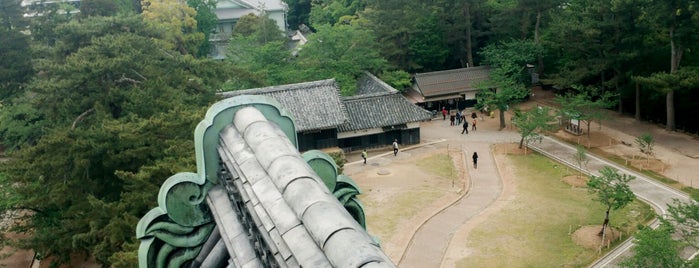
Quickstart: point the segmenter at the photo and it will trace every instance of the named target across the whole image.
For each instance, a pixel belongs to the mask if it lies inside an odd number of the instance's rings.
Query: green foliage
[[[574,158],[577,164],[578,164],[578,168],[580,173],[580,177],[582,177],[583,171],[589,160],[585,147],[581,145],[577,145],[576,148],[576,152],[574,156]]]
[[[687,267],[679,255],[679,243],[671,237],[672,228],[663,223],[659,228],[655,229],[647,228],[642,229],[635,237],[634,246],[632,249],[633,255],[624,260],[621,264],[622,267],[638,268],[647,267]]]
[[[662,93],[667,93],[671,91],[680,91],[693,90],[699,86],[699,68],[693,67],[689,67],[681,69],[674,73],[662,72],[654,73],[646,77],[639,76],[633,77],[635,81],[646,87]]]
[[[519,148],[523,148],[524,145],[528,145],[530,141],[540,140],[543,132],[552,130],[554,126],[548,123],[554,118],[549,113],[551,108],[545,107],[537,107],[525,112],[519,111],[515,111],[515,114],[513,118],[513,124],[517,127],[521,137]]]
[[[400,70],[393,71],[386,71],[380,75],[381,80],[387,83],[396,89],[401,92],[405,92],[407,90],[412,86],[412,82],[410,74],[404,71]]]
[[[0,98],[0,102],[22,94],[23,86],[32,77],[33,71],[30,54],[27,51],[29,44],[29,36],[21,32],[28,26],[27,20],[22,16],[23,12],[20,4],[21,0],[5,0],[0,3],[0,37],[0,60]]]
[[[426,16],[421,16],[416,19],[416,30],[413,34],[408,45],[408,52],[416,66],[415,70],[421,70],[425,69],[429,70],[430,66],[442,66],[449,52],[446,45],[445,34],[439,19],[439,14],[435,12]]]
[[[325,24],[334,25],[339,22],[344,23],[348,23],[348,21],[344,21],[344,18],[356,18],[358,13],[365,8],[365,1],[361,0],[354,0],[350,1],[344,0],[332,0],[328,1],[313,1],[309,18],[310,25],[313,27],[319,26]]]
[[[699,243],[697,239],[699,236],[699,205],[693,202],[691,203],[683,203],[676,200],[672,205],[668,206],[667,216],[660,219],[663,223],[663,224],[671,227],[671,230],[675,237],[679,239],[684,246],[689,246],[694,249],[699,249]]]
[[[323,25],[317,27],[317,32],[308,38],[308,42],[299,53],[297,60],[298,68],[303,71],[301,81],[309,81],[334,78],[339,84],[343,96],[352,96],[356,90],[356,79],[366,71],[376,73],[386,68],[386,62],[379,54],[377,49],[378,45],[373,34],[369,31],[353,25],[338,24],[333,26]]]
[[[600,176],[591,176],[587,183],[588,191],[591,194],[595,195],[595,200],[600,202],[606,209],[605,220],[603,226],[602,233],[604,232],[604,228],[608,225],[609,219],[609,214],[610,210],[617,210],[623,208],[634,200],[635,196],[628,186],[628,182],[636,178],[625,174],[620,174],[615,170],[610,167],[606,166],[599,170]]]
[[[639,148],[639,150],[643,153],[647,155],[653,155],[654,139],[652,135],[648,133],[644,133],[639,136],[635,139],[635,141]]]
[[[337,175],[338,174],[343,174],[344,166],[344,165],[347,161],[346,156],[343,150],[339,149],[337,150],[331,151],[326,153],[333,159],[333,160],[338,167],[337,169],[338,171]]]
[[[43,127],[46,123],[43,114],[35,109],[26,101],[18,103],[13,105],[5,105],[0,107],[0,132],[1,144],[5,145],[7,150],[13,150],[21,148],[23,146],[29,146],[34,145],[36,140],[41,136]]]
[[[590,126],[593,121],[601,122],[607,115],[604,109],[614,106],[616,102],[615,94],[610,92],[602,92],[598,89],[593,87],[581,87],[577,86],[573,88],[576,89],[577,93],[569,93],[565,95],[556,96],[555,100],[560,106],[559,115],[565,119],[575,119],[586,123],[588,137],[590,134]]]
[[[360,16],[367,19],[361,25],[375,34],[377,42],[382,45],[379,48],[382,56],[393,66],[399,69],[412,71],[417,67],[409,55],[407,46],[410,42],[411,35],[415,28],[415,18],[420,17],[414,12],[424,10],[419,1],[386,0],[378,1],[374,0],[372,1],[367,1],[367,5],[364,11],[360,13]]]
[[[0,164],[0,173],[7,175],[0,185],[0,194],[4,199],[0,210],[24,209],[30,211],[13,231],[29,231],[29,238],[13,242],[16,247],[34,249],[41,257],[55,256],[64,261],[75,252],[89,251],[101,264],[128,267],[136,267],[134,229],[139,218],[155,205],[160,184],[173,173],[194,170],[192,131],[204,115],[205,110],[214,99],[214,90],[232,76],[225,62],[197,59],[163,47],[136,17],[89,17],[81,22],[75,21],[58,27],[65,38],[57,39],[56,46],[45,49],[51,53],[36,66],[41,74],[26,87],[32,93],[20,103],[2,105],[0,115],[3,119],[0,129],[5,140],[9,139],[15,144],[25,143],[9,155],[9,160]],[[93,31],[92,27],[106,31]],[[247,79],[236,77],[240,82]]]
[[[309,25],[309,16],[312,7],[311,0],[286,0],[285,2],[288,4],[289,8],[287,15],[287,20],[289,24],[292,29],[296,29],[302,24]]]
[[[214,11],[216,7],[216,0],[187,0],[187,5],[193,8],[196,12],[195,19],[197,23],[197,31],[204,34],[203,40],[197,50],[197,56],[201,57],[205,57],[210,54],[211,46],[209,39],[211,33],[215,28],[217,24],[218,20],[216,15]]]
[[[290,83],[300,70],[296,69],[291,61],[292,56],[291,52],[283,41],[272,41],[264,43],[260,43],[255,36],[248,36],[236,35],[231,38],[226,60],[242,70],[242,71],[251,73],[259,82],[251,85],[245,83],[236,89],[249,88],[249,86],[258,86],[262,85],[266,86]]]
[[[142,3],[143,12],[141,14],[145,22],[156,32],[162,34],[161,38],[157,39],[161,46],[168,48],[168,50],[173,50],[185,55],[198,55],[198,49],[204,41],[204,33],[198,31],[196,18],[197,10],[178,0],[144,0]]]
[[[500,129],[505,128],[505,122],[504,111],[507,110],[509,105],[527,96],[529,92],[526,81],[526,64],[535,60],[537,55],[540,51],[537,45],[529,41],[519,41],[513,40],[509,42],[500,43],[487,46],[481,53],[486,62],[491,68],[489,80],[479,85],[479,89],[478,102],[485,106],[498,109],[500,112]]]
[[[233,34],[237,36],[250,37],[258,44],[264,44],[276,41],[285,41],[283,32],[277,27],[277,25],[275,21],[265,16],[261,17],[253,14],[247,14],[239,19],[233,29]]]
[[[84,17],[97,16],[111,16],[115,15],[119,11],[119,7],[118,7],[116,2],[111,0],[80,0],[80,16]]]
[[[629,189],[628,182],[636,178],[625,174],[620,174],[615,170],[609,167],[605,167],[598,171],[602,174],[599,176],[591,176],[591,177],[587,184],[589,192],[595,195],[597,201],[612,209],[619,209],[623,207],[633,200],[634,198],[633,192]]]

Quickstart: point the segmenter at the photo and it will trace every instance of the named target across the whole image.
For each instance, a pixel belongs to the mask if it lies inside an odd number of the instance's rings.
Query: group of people
[[[456,114],[450,114],[450,126],[460,125],[463,120],[463,129],[461,134],[468,134],[468,130],[469,124],[464,112],[457,111]],[[471,131],[476,131],[477,127],[477,115],[474,111],[471,115],[472,122],[472,126]],[[395,155],[396,157],[399,150],[399,145],[397,139],[394,139],[392,145],[394,157]],[[472,155],[474,169],[477,169],[478,154],[475,151]],[[364,164],[368,163],[367,162],[368,154],[366,149],[364,149],[361,154],[362,159]],[[449,113],[444,106],[441,112],[443,116],[443,120],[446,120],[447,113]]]

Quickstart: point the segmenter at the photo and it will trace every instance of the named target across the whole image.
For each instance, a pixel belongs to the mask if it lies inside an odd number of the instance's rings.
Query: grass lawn
[[[560,180],[567,175],[576,175],[575,171],[538,154],[508,155],[506,165],[514,166],[515,193],[502,209],[487,219],[472,231],[466,244],[471,254],[457,262],[457,267],[585,267],[600,256],[597,251],[576,245],[572,240],[570,234],[580,227],[587,225],[600,225],[604,219],[604,207],[592,198],[585,188],[575,188]],[[652,209],[647,205],[639,201],[635,201],[624,209],[610,212],[610,223],[613,227],[622,231],[624,240],[631,233],[636,232],[636,225],[647,223],[654,215]]]

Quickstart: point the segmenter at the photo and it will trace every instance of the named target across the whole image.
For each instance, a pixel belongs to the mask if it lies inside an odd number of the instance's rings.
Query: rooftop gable
[[[347,109],[349,118],[349,122],[338,129],[342,132],[390,126],[422,121],[431,119],[431,113],[413,104],[399,93],[396,89],[387,84],[371,74],[367,73],[358,81],[358,92],[363,93],[355,96],[342,98]]]

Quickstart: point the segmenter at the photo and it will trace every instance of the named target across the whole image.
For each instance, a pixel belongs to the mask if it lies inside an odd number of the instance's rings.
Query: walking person
[[[365,165],[368,157],[368,154],[366,150],[367,149],[364,149],[361,154],[362,159],[363,157],[363,159]]]
[[[454,126],[455,124],[455,116],[456,115],[452,114],[450,116],[450,126]]]
[[[476,128],[477,120],[478,119],[473,119],[472,126],[472,131],[476,131],[477,127]]]
[[[474,152],[472,156],[473,161],[474,169],[477,169],[477,164],[478,156],[477,152]]]
[[[445,107],[443,107],[442,112],[443,116],[443,120],[446,120],[446,117],[447,111]]]
[[[461,124],[462,120],[462,116],[460,112],[458,111],[457,110],[456,116],[457,124]]]
[[[397,139],[394,139],[393,146],[394,157],[395,156],[397,156],[398,150],[398,146]]]
[[[461,133],[462,134],[464,134],[464,131],[467,135],[468,133],[468,121],[464,120],[463,129]]]

